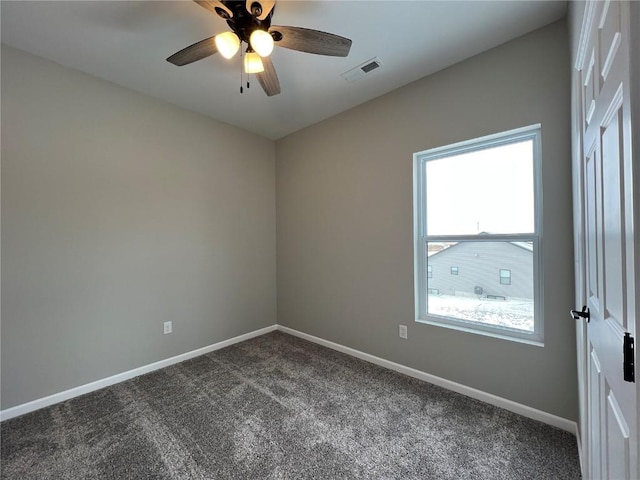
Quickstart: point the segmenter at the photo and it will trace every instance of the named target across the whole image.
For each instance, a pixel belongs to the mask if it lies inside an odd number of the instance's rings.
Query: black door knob
[[[588,307],[584,305],[581,311],[575,310],[571,310],[570,313],[573,319],[575,320],[579,320],[581,318],[585,318],[589,323],[590,319],[590,312]]]

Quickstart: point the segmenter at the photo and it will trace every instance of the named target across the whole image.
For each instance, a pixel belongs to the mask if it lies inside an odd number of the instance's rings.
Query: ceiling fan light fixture
[[[264,72],[264,66],[260,57],[256,52],[246,52],[244,59],[244,63],[245,71],[247,74]]]
[[[338,35],[304,27],[282,26],[272,25],[272,20],[277,0],[193,0],[198,5],[226,20],[230,31],[211,36],[184,48],[168,57],[167,61],[176,66],[184,66],[206,58],[218,53],[226,59],[231,59],[239,50],[244,58],[240,73],[242,84],[244,72],[257,74],[256,79],[266,94],[270,97],[281,93],[279,80],[270,56],[275,44],[282,48],[319,55],[338,57],[346,57],[350,51],[352,40]],[[367,73],[379,66],[379,62],[362,65],[361,71]],[[246,43],[245,56],[240,49],[244,47]]]
[[[240,40],[234,32],[228,31],[223,33],[222,33],[215,36],[215,43],[218,51],[224,58],[228,59],[232,58],[239,49],[240,45]]]
[[[274,41],[272,37],[269,33],[265,31],[260,29],[256,29],[251,33],[250,38],[250,43],[251,47],[259,56],[263,57],[267,57],[272,53],[274,46]]]

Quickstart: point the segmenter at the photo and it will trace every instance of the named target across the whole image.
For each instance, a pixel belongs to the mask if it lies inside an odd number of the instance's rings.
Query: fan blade
[[[193,0],[193,1],[209,11],[218,15],[226,19],[233,17],[233,13],[231,9],[230,9],[219,0]]]
[[[256,17],[260,20],[264,20],[269,14],[272,10],[275,4],[275,0],[246,0],[246,9],[249,13],[253,14],[251,6],[255,3],[258,3],[261,7],[262,13]]]
[[[200,41],[183,49],[167,58],[167,61],[177,66],[181,66],[189,64],[217,53],[217,48],[215,44],[215,35],[206,39]]]
[[[281,93],[281,91],[278,77],[270,57],[266,57],[261,59],[264,67],[264,71],[260,73],[256,74],[256,76],[261,86],[267,95],[268,96],[273,96]]]
[[[268,31],[273,35],[277,45],[286,48],[314,54],[333,56],[346,57],[349,53],[352,42],[350,39],[333,34],[306,28],[286,26],[272,26]]]

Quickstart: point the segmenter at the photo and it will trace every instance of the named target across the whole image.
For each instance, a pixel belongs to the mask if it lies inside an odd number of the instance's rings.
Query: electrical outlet
[[[166,321],[168,322],[164,322],[164,334],[171,334],[172,332],[172,322],[170,321]]]
[[[399,334],[400,338],[407,339],[407,326],[403,325],[399,325]]]

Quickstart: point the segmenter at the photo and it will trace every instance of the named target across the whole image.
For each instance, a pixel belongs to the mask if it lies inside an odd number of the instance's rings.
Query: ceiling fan
[[[243,42],[247,45],[244,57],[245,73],[255,73],[260,85],[269,97],[280,93],[280,84],[273,64],[269,57],[273,49],[274,45],[303,52],[330,56],[347,57],[352,43],[350,39],[333,34],[307,28],[287,26],[271,26],[271,20],[274,12],[275,0],[193,0],[199,5],[223,18],[229,26],[231,30],[200,41],[181,50],[167,58],[167,61],[177,66],[183,66],[210,56],[218,52],[226,58],[232,58],[240,48]]]

